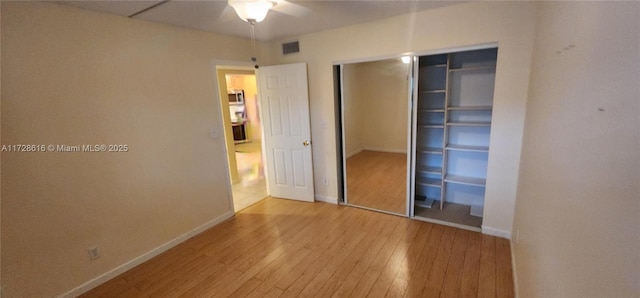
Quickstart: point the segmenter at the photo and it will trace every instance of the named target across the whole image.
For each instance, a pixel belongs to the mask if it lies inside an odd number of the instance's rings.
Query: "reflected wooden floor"
[[[363,151],[347,159],[347,200],[349,204],[360,206],[402,214],[406,214],[406,187],[407,155],[402,153],[393,153],[373,151]]]
[[[507,240],[455,228],[354,208],[323,203],[308,203],[268,198],[240,212],[233,218],[216,226],[87,293],[82,297],[257,297],[272,296],[295,297],[305,296],[328,297],[420,297],[513,297],[513,287],[509,244]]]

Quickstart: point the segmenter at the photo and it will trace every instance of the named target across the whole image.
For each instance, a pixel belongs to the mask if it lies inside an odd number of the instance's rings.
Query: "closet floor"
[[[432,208],[415,207],[415,216],[445,221],[468,226],[480,228],[482,223],[482,217],[479,217],[470,215],[470,206],[450,203],[445,203],[441,211],[439,207],[440,201],[434,201]]]

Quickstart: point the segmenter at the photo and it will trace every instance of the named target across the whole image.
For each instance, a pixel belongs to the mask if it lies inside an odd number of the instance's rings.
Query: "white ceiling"
[[[412,12],[441,7],[461,3],[457,1],[385,1],[373,0],[323,1],[277,0],[278,4],[270,11],[264,21],[256,25],[256,39],[264,41],[270,41],[291,38],[304,34],[372,21]],[[56,3],[112,14],[128,17],[137,13],[133,18],[218,33],[249,38],[250,34],[250,26],[238,18],[233,9],[227,5],[226,0],[198,1],[173,0],[168,1],[60,1]],[[158,5],[144,12],[139,12],[154,5]]]

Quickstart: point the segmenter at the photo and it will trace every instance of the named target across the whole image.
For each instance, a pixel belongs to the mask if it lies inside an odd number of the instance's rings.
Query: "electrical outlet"
[[[323,181],[324,185],[329,185],[329,182],[327,177],[324,177]]]
[[[89,257],[91,261],[98,259],[100,256],[100,252],[98,247],[96,246],[92,247],[91,246],[88,250]]]

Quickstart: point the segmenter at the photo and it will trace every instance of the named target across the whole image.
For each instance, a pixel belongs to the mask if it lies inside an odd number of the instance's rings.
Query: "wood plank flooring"
[[[347,297],[514,297],[511,260],[508,240],[450,227],[355,208],[324,203],[306,203],[272,198],[268,198],[240,212],[234,217],[192,238],[170,250],[86,293],[84,297]]]
[[[407,164],[407,155],[402,153],[391,153],[365,150],[347,159],[347,200],[349,204],[371,208],[401,214],[406,214]]]

